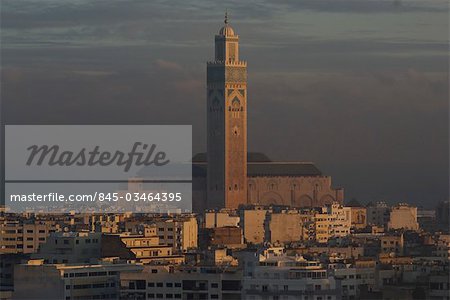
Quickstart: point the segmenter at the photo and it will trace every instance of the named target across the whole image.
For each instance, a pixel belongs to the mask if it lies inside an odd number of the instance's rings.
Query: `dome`
[[[222,27],[219,31],[219,35],[228,36],[234,36],[234,31],[232,27],[230,25],[226,24],[224,24],[226,25]]]
[[[228,15],[226,11],[224,21],[225,25],[219,30],[219,35],[226,36],[235,36],[233,28],[228,24]]]

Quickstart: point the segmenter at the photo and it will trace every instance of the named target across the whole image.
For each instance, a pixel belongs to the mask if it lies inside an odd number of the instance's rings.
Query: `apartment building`
[[[315,238],[316,242],[321,243],[327,243],[330,238],[337,237],[345,237],[350,234],[351,224],[351,207],[344,207],[337,203],[333,203],[332,205],[322,208],[322,213],[315,214]]]
[[[121,286],[121,298],[124,299],[241,299],[242,278],[242,274],[234,268],[202,267],[191,267],[175,268],[172,266],[150,266],[146,266],[142,272],[122,272],[120,276]]]
[[[142,269],[142,266],[136,265],[117,263],[118,264],[105,262],[90,265],[86,264],[45,264],[43,260],[31,260],[26,264],[20,264],[15,267],[13,299],[62,299],[66,300],[79,299],[119,299],[120,280],[120,273],[124,271],[132,272],[136,272]]]
[[[0,218],[0,230],[1,234],[0,243],[0,253],[21,253],[28,254],[37,252],[40,245],[46,242],[50,233],[58,231],[60,227],[55,221],[29,221],[20,218],[14,219]]]
[[[388,224],[388,229],[398,229],[413,230],[417,231],[419,229],[419,225],[417,221],[417,208],[409,205],[405,203],[401,203],[396,206],[392,207],[390,214],[390,218]]]
[[[241,226],[243,229],[244,238],[246,243],[258,244],[262,244],[264,242],[265,234],[265,229],[264,224],[267,214],[271,211],[260,206],[257,206],[252,209],[245,209],[241,211]]]
[[[165,244],[173,247],[175,251],[179,252],[183,252],[189,249],[194,249],[198,247],[198,225],[196,217],[192,215],[188,215],[186,216],[182,215],[175,217],[166,219],[156,220],[152,223],[157,227],[157,234],[159,238],[161,244]]]
[[[375,204],[371,203],[366,207],[367,211],[367,221],[368,225],[374,225],[386,228],[388,223],[390,219],[390,208],[387,204],[387,203],[380,201],[382,202],[376,202]]]
[[[205,228],[228,227],[236,227],[238,226],[240,221],[240,216],[236,215],[235,211],[225,210],[221,210],[217,212],[215,211],[209,211],[205,212]]]
[[[300,256],[287,256],[284,254],[269,251],[264,254],[259,256],[258,261],[251,271],[247,270],[246,273],[251,275],[243,277],[243,299],[250,299],[254,300],[261,299],[276,299],[329,300],[340,299],[340,289],[339,285],[333,277],[329,276],[328,271],[317,261],[309,261]]]
[[[118,257],[122,259],[143,263],[169,263],[178,264],[184,262],[184,255],[173,254],[173,247],[168,245],[162,245],[159,240],[159,237],[155,235],[146,236],[137,234],[124,233],[122,234],[106,234],[102,236],[101,253],[102,257]],[[156,229],[154,232],[156,235]]]
[[[272,244],[277,243],[283,244],[286,243],[295,242],[303,240],[304,235],[302,217],[298,210],[283,210],[279,212],[274,212],[268,213],[265,222],[265,241],[272,243]]]
[[[57,232],[51,234],[37,253],[30,255],[34,259],[42,259],[45,263],[54,264],[85,263],[91,263],[101,258],[101,250],[102,234],[100,233],[84,232]]]

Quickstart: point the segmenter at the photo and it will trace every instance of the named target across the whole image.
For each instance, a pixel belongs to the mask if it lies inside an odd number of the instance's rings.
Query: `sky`
[[[223,24],[224,11],[228,10],[230,24],[240,37],[240,57],[248,62],[248,134],[250,151],[264,152],[274,160],[313,161],[324,174],[332,176],[334,186],[344,188],[346,201],[354,198],[363,203],[371,201],[406,202],[429,208],[449,198],[449,122],[448,2],[444,0],[322,0],[234,1],[186,0],[160,1],[134,0],[1,0],[1,61],[3,122],[7,124],[193,124],[193,152],[203,152],[206,147],[206,61],[213,60],[214,36]]]

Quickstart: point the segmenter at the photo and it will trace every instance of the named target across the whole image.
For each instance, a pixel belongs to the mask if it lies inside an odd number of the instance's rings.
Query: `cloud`
[[[231,15],[231,22],[241,39],[240,55],[249,62],[249,145],[252,150],[266,152],[275,159],[313,160],[340,185],[344,185],[350,197],[375,199],[403,197],[419,202],[427,196],[431,202],[448,198],[448,128],[448,7],[442,1],[336,0],[227,1],[219,4],[211,1],[118,1],[3,0],[2,5],[2,99],[7,123],[64,124],[78,123],[101,124],[192,124],[194,129],[194,153],[205,149],[205,62],[212,59],[214,35],[222,24],[223,12],[227,6]]]
[[[175,72],[179,72],[183,71],[183,68],[178,64],[174,62],[161,59],[157,59],[155,62],[156,67],[161,70]]]

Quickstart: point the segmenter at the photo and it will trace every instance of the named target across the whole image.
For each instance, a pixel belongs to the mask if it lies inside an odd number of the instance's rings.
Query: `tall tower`
[[[209,208],[236,208],[241,204],[247,203],[247,82],[247,62],[239,60],[239,38],[228,23],[227,13],[225,16],[225,23],[215,38],[215,61],[207,63],[207,160],[208,164],[207,177],[207,200]]]

